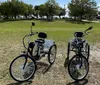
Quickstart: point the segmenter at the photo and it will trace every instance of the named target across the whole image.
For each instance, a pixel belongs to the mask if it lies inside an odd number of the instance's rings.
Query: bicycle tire
[[[68,41],[67,52],[67,57],[69,61],[70,48],[70,43]]]
[[[89,71],[89,64],[86,58],[85,56],[84,58],[83,54],[81,57],[79,55],[75,55],[75,56],[71,58],[68,64],[68,72],[72,79],[73,79],[77,81],[83,80],[87,75]],[[77,70],[73,70],[76,69],[78,67],[78,63],[74,68],[74,66],[77,62],[78,61],[74,60],[75,58],[79,57],[78,58],[80,57],[81,59],[82,63],[84,59],[84,62],[85,66],[84,64],[86,71],[84,75],[82,77],[78,78],[79,74],[80,76],[81,74],[80,75],[78,71],[76,75],[75,72]],[[73,67],[71,69],[71,65],[73,65]],[[76,61],[76,62],[75,63],[75,61]],[[73,64],[72,63],[73,61]],[[71,71],[72,70],[74,71]],[[81,70],[80,69],[80,71],[81,71]]]
[[[86,52],[86,56],[88,57],[86,57],[88,62],[90,54],[90,45],[88,44],[86,44],[86,50],[85,48]]]
[[[40,56],[40,47],[39,49],[38,44],[35,44],[32,51],[32,56],[34,57],[35,61],[39,60]]]
[[[18,81],[18,82],[24,82],[24,81],[27,81],[32,78],[35,73],[36,70],[36,64],[35,61],[30,56],[23,54],[18,56],[18,57],[15,58],[11,63],[10,65],[9,71],[12,78],[16,81]],[[21,72],[19,71],[20,69],[22,70],[22,73],[24,72],[25,74],[23,74],[23,75],[22,74],[19,74],[17,75],[17,73],[18,71]],[[28,61],[27,62],[25,60],[21,60],[21,57],[22,59],[27,59],[25,58],[27,56],[28,60],[30,60],[30,62]],[[20,66],[18,66],[19,69],[16,69],[16,67],[18,63]],[[22,61],[24,61],[24,63],[22,63],[22,65],[19,64]],[[15,62],[18,61],[18,59],[20,59],[20,62]],[[16,69],[17,71],[16,70],[14,75],[14,70]],[[25,65],[25,62],[26,62],[26,65]],[[21,77],[24,77],[21,79]],[[28,72],[30,72],[29,74]],[[28,75],[28,77],[26,75]],[[20,75],[21,77],[19,77]],[[34,67],[34,70],[33,67]],[[14,66],[14,65],[16,65]],[[30,73],[32,73],[30,74]],[[25,66],[24,65],[25,65]],[[13,68],[14,67],[14,68]],[[33,69],[33,70],[32,70]],[[26,73],[25,73],[26,72]],[[16,76],[17,75],[17,76]],[[22,75],[22,76],[21,75]],[[27,78],[26,78],[27,77]],[[25,79],[24,78],[25,78]]]
[[[55,44],[51,46],[48,53],[48,61],[51,65],[52,64],[55,62],[57,50],[57,46]],[[51,53],[54,46],[54,51],[55,49],[53,56],[54,54],[53,58],[54,57],[52,61],[51,58]]]

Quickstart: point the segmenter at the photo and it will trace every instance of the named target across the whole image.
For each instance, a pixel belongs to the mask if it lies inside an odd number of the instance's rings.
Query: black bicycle
[[[87,31],[92,29],[92,27],[89,27],[84,33],[82,32],[75,32],[74,34],[75,38],[71,40],[70,41],[68,44],[68,45],[67,59],[69,59],[69,55],[70,51],[74,51],[75,53],[75,54],[69,61],[68,66],[68,70],[69,74],[72,78],[72,79],[76,80],[80,80],[84,79],[87,75],[89,71],[89,62],[88,61],[90,53],[90,47],[86,41],[87,40],[84,40],[81,38],[89,33]]]
[[[28,80],[33,77],[36,71],[36,66],[37,68],[36,64],[38,60],[39,60],[43,57],[47,55],[49,63],[52,64],[53,64],[56,58],[56,53],[57,47],[54,41],[52,40],[48,40],[44,39],[47,38],[47,34],[43,32],[32,32],[32,27],[33,26],[36,24],[32,22],[32,25],[30,28],[31,29],[31,33],[24,36],[23,39],[23,45],[26,49],[26,51],[25,51],[20,55],[13,60],[10,65],[9,72],[10,70],[10,74],[13,79],[19,82],[27,81]],[[37,38],[34,42],[30,42],[29,36],[30,37],[34,35],[35,35],[38,34],[38,40]],[[28,43],[27,41],[28,45],[26,45],[25,40],[27,37]]]

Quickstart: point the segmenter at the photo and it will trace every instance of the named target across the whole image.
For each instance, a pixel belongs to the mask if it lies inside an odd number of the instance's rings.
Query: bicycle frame
[[[36,57],[36,60],[42,59],[40,58],[45,55],[45,54],[43,50],[44,48],[43,44],[39,43],[35,43],[35,45],[37,49],[32,48],[34,49],[32,50],[35,50],[36,54],[34,56],[34,54],[31,56]]]

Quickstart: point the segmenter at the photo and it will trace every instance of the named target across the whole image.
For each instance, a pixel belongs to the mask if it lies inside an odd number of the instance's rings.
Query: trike
[[[30,28],[30,30],[31,32],[23,37],[23,45],[26,49],[26,51],[22,51],[24,52],[17,57],[11,62],[9,70],[10,72],[11,77],[15,80],[19,82],[27,81],[28,80],[34,76],[36,70],[37,64],[36,64],[38,60],[42,59],[41,58],[46,56],[47,57],[50,64],[53,64],[55,61],[56,57],[56,53],[57,47],[54,41],[52,40],[48,40],[44,39],[47,38],[47,34],[43,32],[34,32],[32,31],[32,27],[33,26],[35,26],[35,24],[36,23],[32,22],[32,25]],[[37,34],[38,35],[38,39],[34,40],[36,41],[30,42],[30,38],[28,38]],[[25,39],[27,40],[27,44],[26,46]]]
[[[70,75],[72,79],[76,80],[80,80],[84,79],[87,75],[89,71],[89,61],[88,63],[89,59],[90,51],[90,46],[87,41],[82,38],[90,32],[87,32],[93,28],[94,27],[90,27],[83,32],[75,32],[74,34],[75,38],[71,39],[68,43],[67,55],[68,69],[69,75]],[[70,51],[76,52],[75,53],[75,54],[70,60],[69,57]]]

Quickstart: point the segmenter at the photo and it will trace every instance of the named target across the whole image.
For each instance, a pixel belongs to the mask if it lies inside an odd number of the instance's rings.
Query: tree
[[[16,20],[16,17],[20,15],[24,15],[26,18],[27,20],[27,16],[33,14],[33,6],[31,5],[29,5],[21,1],[17,0],[13,0],[9,1],[1,3],[0,7],[0,11],[3,16],[4,14],[5,19],[12,18],[13,20],[13,16]]]
[[[35,16],[37,17],[38,20],[39,10],[39,5],[37,5],[34,7],[35,12]]]
[[[69,12],[70,10],[69,15],[73,17],[75,18],[73,19],[80,19],[80,22],[84,16],[87,17],[88,16],[92,16],[97,13],[97,5],[95,1],[91,0],[72,0],[71,3],[68,4]]]
[[[60,8],[58,16],[59,16],[60,19],[61,17],[62,16],[66,14],[66,10],[64,8]]]
[[[27,17],[31,15],[32,14],[33,14],[38,17],[39,15],[42,19],[44,17],[42,16],[47,16],[47,18],[50,22],[51,21],[53,20],[53,16],[55,15],[59,15],[60,16],[64,14],[64,9],[61,8],[55,0],[49,0],[45,3],[40,5],[36,5],[33,10],[33,6],[25,3],[19,0],[9,0],[11,1],[6,1],[1,3],[0,8],[0,12],[6,19],[10,19],[8,18],[13,19],[14,18],[15,20],[18,16],[19,18],[19,15],[24,15],[26,18],[27,20]]]
[[[27,20],[27,16],[31,15],[32,13],[33,15],[33,7],[34,6],[30,5],[24,3],[24,15],[26,18]]]
[[[60,14],[59,13],[60,5],[59,7],[58,2],[57,4],[55,0],[49,0],[45,3],[46,9],[45,8],[46,12],[47,13],[45,13],[49,21],[52,21],[53,20],[53,16],[56,15]]]
[[[0,9],[1,15],[4,15],[4,18],[7,19],[8,19],[11,14],[10,3],[11,2],[3,2],[2,4],[1,2]]]
[[[39,14],[41,18],[44,18],[42,17],[46,15],[46,5],[44,4],[42,4],[40,5],[38,11],[39,9]]]
[[[21,15],[21,2],[18,0],[11,0],[10,4],[12,12],[12,17],[13,15],[16,20],[16,15],[17,17],[20,13]]]

